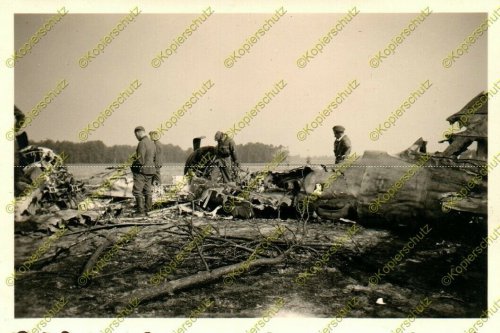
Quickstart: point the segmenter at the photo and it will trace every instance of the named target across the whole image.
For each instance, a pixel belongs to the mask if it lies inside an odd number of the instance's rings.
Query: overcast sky
[[[429,141],[429,151],[443,150],[446,145],[437,143],[447,126],[446,117],[457,111],[480,92],[487,89],[487,36],[482,37],[449,69],[442,67],[442,60],[466,38],[485,18],[485,14],[430,14],[378,68],[370,68],[369,60],[407,26],[418,14],[359,14],[303,69],[296,65],[297,59],[318,42],[344,14],[307,14],[287,13],[231,68],[224,67],[224,60],[262,26],[273,14],[213,14],[158,68],[151,67],[151,60],[163,50],[197,18],[206,7],[201,7],[198,14],[140,14],[86,68],[79,68],[78,60],[116,26],[126,14],[68,14],[33,48],[32,53],[20,60],[15,66],[15,103],[27,114],[59,80],[65,79],[70,85],[35,118],[27,130],[30,138],[36,140],[46,139],[78,141],[78,133],[104,110],[131,81],[138,79],[143,85],[90,136],[88,140],[101,140],[107,145],[137,143],[132,131],[136,125],[143,125],[149,131],[160,126],[208,79],[215,85],[160,140],[164,143],[171,143],[188,149],[194,136],[207,135],[204,144],[214,144],[213,135],[218,130],[225,131],[244,116],[278,80],[283,79],[288,85],[235,138],[236,143],[258,142],[287,146],[292,154],[311,155],[332,155],[332,125],[344,124],[355,151],[378,150],[397,152],[409,147],[419,136]],[[376,142],[370,140],[369,133],[382,122],[425,80],[432,82],[432,87]],[[303,141],[297,140],[297,132],[313,119],[354,78],[361,85]],[[51,15],[17,14],[15,18],[15,49],[20,48]]]

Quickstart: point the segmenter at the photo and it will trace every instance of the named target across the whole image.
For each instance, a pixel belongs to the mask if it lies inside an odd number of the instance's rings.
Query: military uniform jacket
[[[345,135],[340,139],[338,141],[337,138],[334,142],[334,154],[336,159],[336,163],[338,163],[343,160],[350,154],[351,150],[351,142],[349,138]]]
[[[235,145],[234,141],[225,134],[222,140],[218,142],[217,150],[217,154],[219,157],[226,158],[230,156],[233,162],[237,162],[237,158],[235,150]]]
[[[161,155],[161,147],[159,142],[157,141],[154,142],[155,148],[155,152],[156,150],[155,157],[155,165],[157,169],[161,168],[162,164]]]
[[[137,158],[134,164],[137,172],[147,175],[151,175],[156,174],[155,162],[156,158],[156,147],[154,143],[145,135],[139,142],[136,150]]]

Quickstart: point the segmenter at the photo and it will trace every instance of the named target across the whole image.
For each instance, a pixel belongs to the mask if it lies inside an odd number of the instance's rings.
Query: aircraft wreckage
[[[450,143],[445,151],[430,154],[426,150],[426,142],[420,137],[411,147],[396,155],[378,151],[367,151],[361,156],[353,154],[342,163],[330,167],[309,165],[284,171],[273,171],[286,157],[280,152],[263,170],[251,173],[239,170],[236,183],[222,183],[214,146],[201,146],[201,137],[193,140],[193,152],[186,161],[184,175],[171,185],[159,185],[154,188],[154,210],[150,215],[163,210],[175,209],[182,213],[240,218],[245,219],[255,217],[308,219],[314,217],[325,219],[350,219],[366,225],[413,225],[423,221],[439,221],[445,219],[485,219],[487,214],[487,173],[498,164],[497,155],[488,166],[487,157],[487,140],[488,96],[486,92],[476,96],[458,112],[447,118],[450,128],[443,135],[443,141]],[[129,170],[117,174],[116,168],[101,176],[105,178],[114,172],[113,181],[89,201],[88,196],[96,192],[96,187],[74,179],[65,166],[57,162],[62,159],[49,149],[27,146],[20,151],[23,177],[16,179],[16,188],[33,188],[19,200],[14,200],[16,221],[42,221],[50,230],[73,220],[83,224],[98,220],[105,216],[127,216],[126,204],[132,196],[132,177]],[[37,182],[39,177],[46,178],[44,182]]]

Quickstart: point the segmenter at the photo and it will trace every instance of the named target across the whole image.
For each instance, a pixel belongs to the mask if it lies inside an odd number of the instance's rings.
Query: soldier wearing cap
[[[234,141],[226,134],[220,131],[217,131],[214,138],[217,142],[216,152],[218,160],[220,161],[220,168],[224,183],[234,181],[232,174],[228,170],[234,166],[238,166],[237,156],[235,150],[235,145]]]
[[[335,162],[336,164],[340,163],[350,154],[351,150],[351,142],[349,138],[344,134],[345,129],[342,125],[337,125],[332,128],[336,139],[334,142],[334,150]]]
[[[136,159],[132,165],[133,179],[134,183],[132,192],[135,198],[136,198],[137,208],[135,216],[147,216],[146,211],[149,211],[152,207],[152,195],[151,190],[152,178],[156,171],[155,165],[156,153],[156,148],[154,143],[147,136],[144,127],[139,126],[134,129],[135,136],[139,142],[136,151]]]
[[[152,180],[152,184],[155,185],[160,185],[161,183],[161,175],[160,170],[162,166],[161,154],[161,150],[160,141],[159,143],[160,136],[159,132],[155,131],[150,131],[149,134],[150,138],[153,142],[156,148],[155,162],[155,166],[156,172],[153,176]]]

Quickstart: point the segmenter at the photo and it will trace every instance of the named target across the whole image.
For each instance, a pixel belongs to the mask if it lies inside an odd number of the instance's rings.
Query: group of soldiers
[[[152,130],[147,136],[145,128],[139,125],[134,131],[136,137],[139,142],[136,151],[136,159],[131,167],[133,175],[133,194],[136,200],[136,208],[135,216],[146,216],[148,211],[152,209],[152,188],[153,184],[161,184],[160,169],[162,165],[161,156],[161,147],[159,141],[160,136],[158,132]],[[234,181],[234,175],[231,171],[235,167],[239,167],[234,140],[225,133],[217,130],[214,138],[217,143],[216,152],[218,163],[224,183],[226,183]],[[351,143],[349,138],[344,134],[345,130],[344,126],[337,125],[332,128],[335,138],[333,150],[336,164],[340,163],[351,153]]]
[[[139,142],[136,151],[136,158],[132,164],[131,168],[133,175],[133,188],[132,192],[136,200],[136,209],[135,216],[145,216],[152,208],[152,186],[155,181],[161,183],[160,177],[161,159],[161,148],[159,142],[159,133],[153,131],[149,133],[150,137],[147,136],[146,131],[143,126],[139,126],[134,129],[135,136]]]
[[[136,209],[135,216],[147,216],[147,212],[151,210],[152,206],[152,186],[155,184],[161,184],[161,180],[160,169],[162,165],[161,156],[161,146],[159,142],[160,134],[155,131],[151,131],[148,136],[143,126],[139,126],[134,129],[135,136],[139,142],[136,151],[136,158],[131,167],[133,175],[133,188],[132,192],[136,200]],[[217,143],[216,153],[223,180],[225,183],[233,181],[233,175],[231,171],[234,167],[239,167],[234,141],[225,132],[217,131],[214,138]]]

